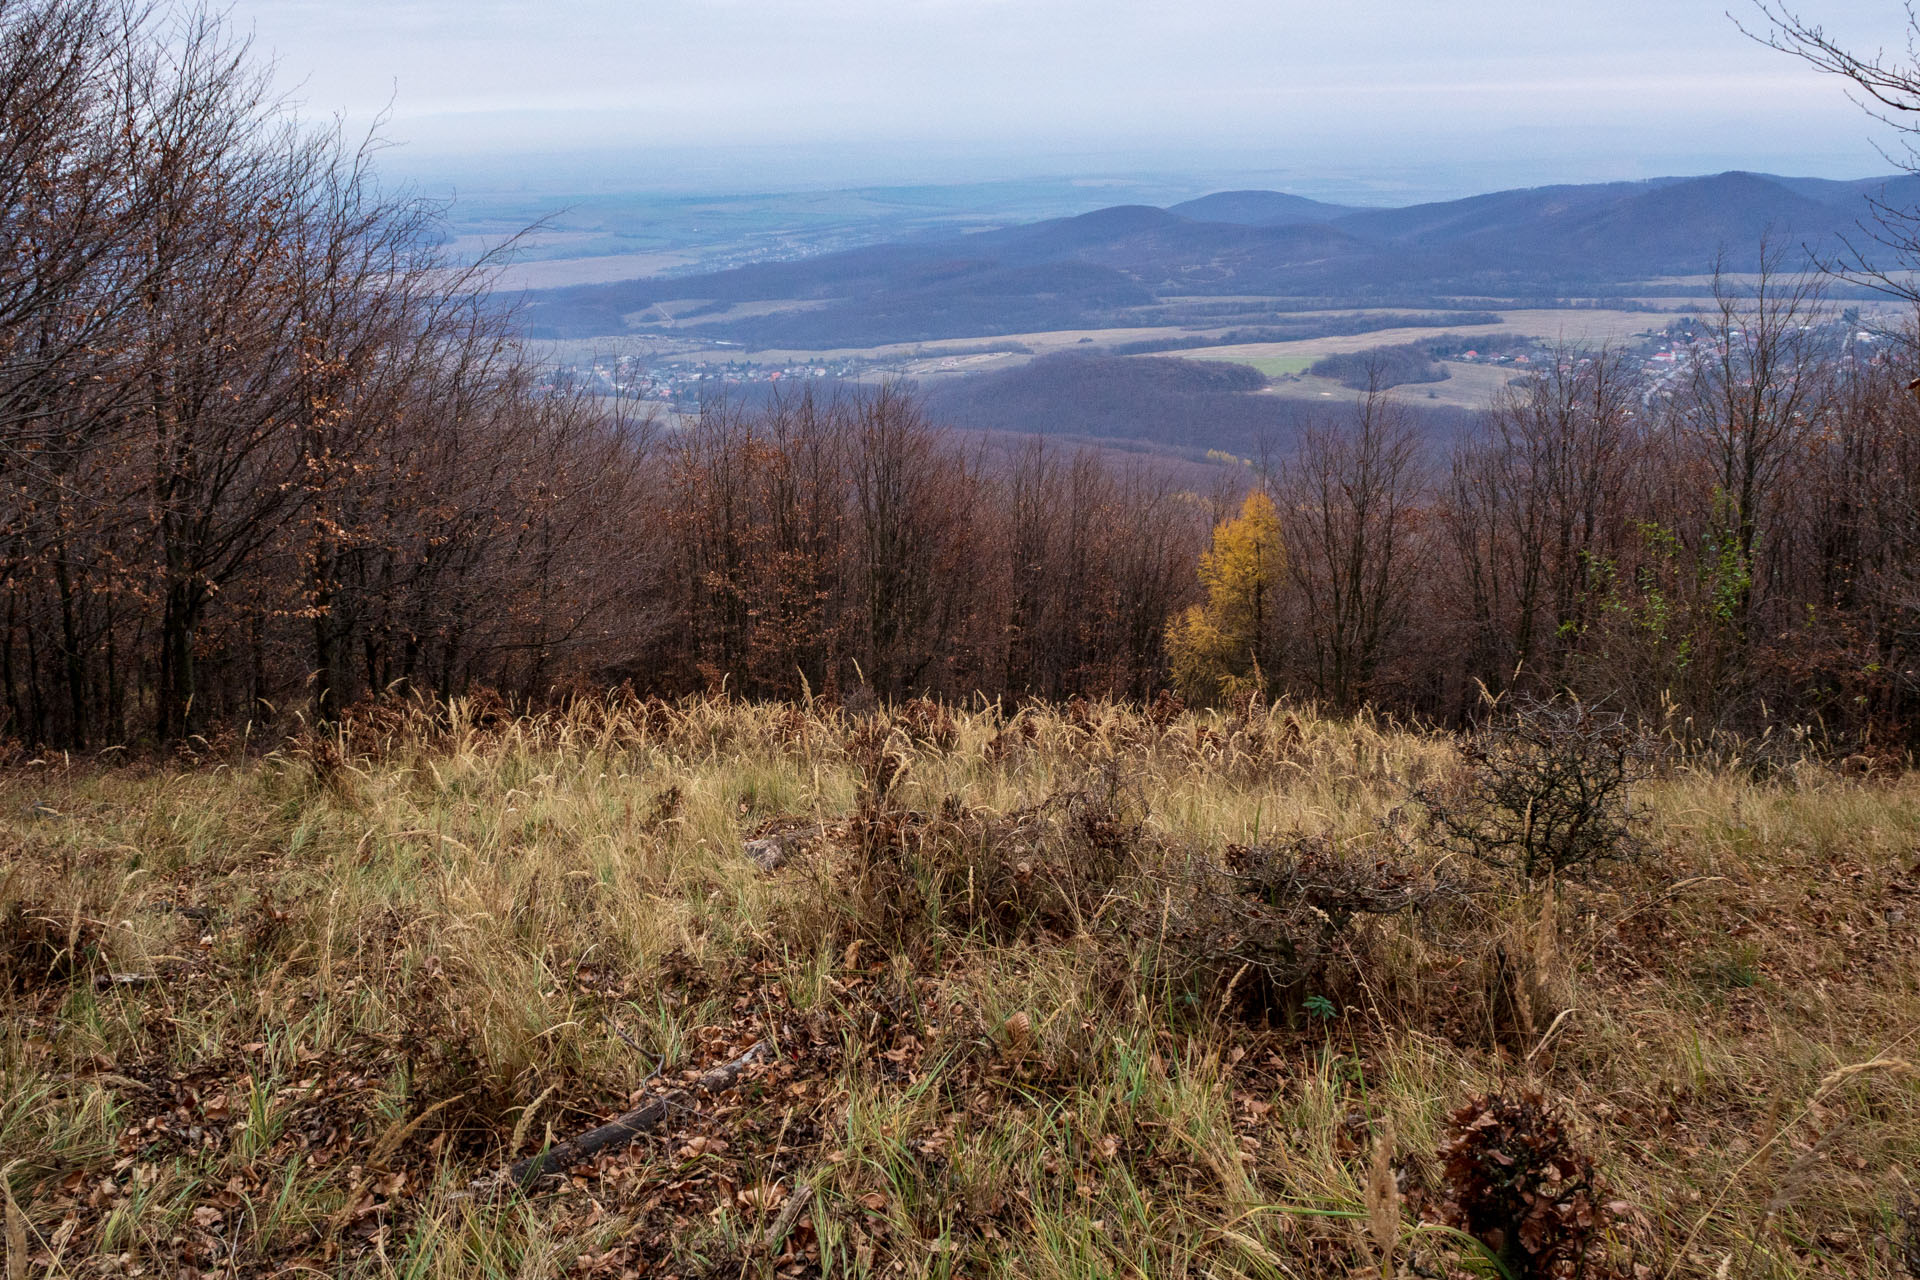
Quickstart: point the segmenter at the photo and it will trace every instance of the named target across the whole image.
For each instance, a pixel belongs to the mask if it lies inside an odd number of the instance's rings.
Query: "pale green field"
[[[1523,376],[1523,371],[1510,366],[1488,366],[1445,361],[1443,365],[1451,376],[1442,382],[1404,384],[1391,389],[1391,394],[1398,399],[1436,407],[1441,406],[1475,410],[1487,408],[1497,393],[1515,379]],[[1331,379],[1307,376],[1297,380],[1276,383],[1262,393],[1286,398],[1336,403],[1356,403],[1363,393]]]
[[[1285,342],[1240,344],[1175,354],[1195,359],[1228,360],[1247,365],[1278,381],[1265,393],[1292,399],[1345,403],[1356,400],[1360,393],[1331,379],[1301,376],[1313,363],[1329,355],[1357,353],[1377,347],[1412,343],[1446,335],[1464,336],[1512,334],[1587,347],[1624,343],[1665,327],[1673,317],[1667,314],[1620,310],[1503,310],[1501,324],[1451,327],[1410,327]],[[1393,391],[1399,398],[1425,404],[1478,410],[1487,407],[1498,392],[1524,373],[1524,368],[1443,361],[1451,376],[1444,382],[1402,385]]]
[[[861,348],[744,350],[735,348],[718,351],[697,338],[698,326],[690,324],[684,334],[531,344],[562,360],[617,351],[645,351],[658,357],[711,356],[747,359],[759,364],[849,360],[872,362],[866,380],[903,376],[929,382],[1015,368],[1036,357],[1060,352],[1098,350],[1135,342],[1196,337],[1218,338],[1232,329],[1182,326],[1061,330],[920,343],[897,343]],[[1662,299],[1675,313],[1600,309],[1502,309],[1499,324],[1467,326],[1414,326],[1319,338],[1142,353],[1142,357],[1240,362],[1277,381],[1265,394],[1317,401],[1348,402],[1359,394],[1330,380],[1302,376],[1313,363],[1327,356],[1422,341],[1441,336],[1516,335],[1592,348],[1629,343],[1664,328],[1687,303],[1681,299]],[[1484,409],[1498,391],[1523,372],[1521,368],[1446,362],[1451,376],[1446,382],[1400,386],[1395,394],[1410,401],[1470,409]],[[762,314],[820,304],[779,301],[735,306],[732,315]],[[668,313],[691,308],[698,300],[662,304]],[[1353,308],[1320,314],[1350,316]],[[1016,343],[1028,352],[1004,350]]]
[[[1469,335],[1507,333],[1593,345],[1663,328],[1674,316],[1657,312],[1528,309],[1500,311],[1500,324],[1458,327],[1428,326],[1398,328],[1331,337],[1147,353],[1164,358],[1283,361],[1262,372],[1289,374],[1324,356],[1422,340],[1446,333]],[[1196,337],[1215,338],[1246,327],[1244,323],[1221,326],[1167,326],[1058,330],[865,347],[812,350],[779,348],[752,352],[754,359],[769,362],[815,358],[852,358],[879,361],[916,361],[927,349],[937,348],[945,356],[1018,343],[1037,355],[1090,347],[1106,348],[1127,343]],[[1366,312],[1347,308],[1321,313],[1303,313],[1298,320],[1320,315],[1345,317]]]
[[[1606,310],[1559,310],[1537,309],[1500,311],[1503,322],[1491,325],[1406,327],[1364,333],[1278,342],[1238,344],[1182,354],[1198,358],[1229,359],[1252,363],[1257,360],[1303,360],[1309,363],[1329,355],[1354,353],[1374,348],[1427,340],[1444,334],[1468,337],[1501,334],[1515,334],[1549,341],[1591,346],[1619,342],[1662,329],[1675,317],[1659,313]]]
[[[1245,357],[1232,354],[1220,354],[1218,350],[1208,349],[1185,354],[1191,359],[1225,361],[1245,364],[1272,378],[1284,377],[1303,373],[1314,361],[1314,357],[1304,356],[1264,357]]]
[[[1320,338],[1144,353],[1162,358],[1225,359],[1249,363],[1274,377],[1296,373],[1323,356],[1428,339],[1447,332],[1466,335],[1506,333],[1591,345],[1616,341],[1663,328],[1674,316],[1655,312],[1532,309],[1500,311],[1500,324],[1458,327],[1418,326]],[[910,374],[975,371],[962,364],[947,368],[943,363],[970,355],[1008,356],[994,349],[1016,344],[1038,355],[1147,341],[1222,337],[1245,323],[1222,326],[1160,326],[1073,329],[824,349],[772,348],[736,352],[759,363],[850,359],[897,365]],[[711,350],[698,339],[698,325],[689,323],[684,336],[655,334],[528,344],[566,355],[582,350],[639,349],[659,352]],[[790,299],[738,305],[729,315],[765,314],[820,305]],[[661,305],[669,313],[692,309],[700,300],[679,300]],[[1366,314],[1347,308],[1321,313],[1306,313],[1297,318]],[[990,368],[1027,358],[1014,353],[1011,360],[995,359]]]

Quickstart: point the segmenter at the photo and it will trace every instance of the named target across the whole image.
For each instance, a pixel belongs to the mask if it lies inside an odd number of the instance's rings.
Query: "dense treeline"
[[[1835,343],[1813,283],[1766,274],[1754,288],[1728,288],[1696,327],[1691,356],[1662,375],[1645,375],[1617,351],[1558,349],[1455,439],[1437,438],[1418,409],[1381,392],[1307,420],[1254,466],[1223,467],[1219,493],[1184,493],[1150,460],[1117,469],[1041,442],[990,461],[969,455],[898,389],[826,402],[801,396],[752,412],[724,407],[662,441],[648,483],[664,486],[650,554],[631,568],[656,610],[652,630],[615,673],[659,693],[725,685],[743,694],[1147,696],[1172,683],[1194,697],[1298,696],[1350,711],[1368,704],[1450,721],[1473,713],[1485,692],[1573,690],[1694,738],[1804,727],[1832,743],[1894,749],[1911,743],[1920,688],[1913,666],[1920,574],[1920,401],[1910,389],[1912,342]],[[1248,488],[1265,496],[1229,519]]]
[[[1436,382],[1447,380],[1451,376],[1425,345],[1416,343],[1374,347],[1356,352],[1331,354],[1318,360],[1306,370],[1311,375],[1335,380],[1352,389],[1363,390],[1372,387],[1384,388],[1407,384]]]
[[[1089,452],[1066,456],[1037,440],[997,459],[969,454],[930,424],[913,398],[894,387],[867,394],[824,399],[802,394],[750,413],[728,405],[710,407],[699,424],[664,441],[655,475],[664,489],[655,556],[635,571],[649,576],[661,611],[653,642],[621,669],[637,686],[662,693],[723,686],[750,696],[970,694],[1151,696],[1163,680],[1165,618],[1186,599],[1211,509],[1148,461],[1108,465]]]
[[[1371,394],[1351,421],[1314,429],[1268,479],[1283,553],[1264,581],[1272,601],[1233,649],[1257,659],[1268,688],[1315,696],[1342,707],[1385,704],[1450,719],[1470,712],[1482,689],[1573,690],[1696,737],[1804,728],[1835,742],[1892,749],[1911,745],[1920,684],[1914,667],[1920,562],[1920,402],[1911,388],[1913,340],[1836,346],[1818,322],[1823,313],[1815,283],[1765,274],[1751,290],[1725,289],[1698,331],[1691,359],[1663,377],[1641,375],[1615,352],[1563,349],[1503,395],[1472,433],[1441,457],[1425,448],[1400,404]],[[1210,673],[1231,686],[1242,670]]]
[[[541,655],[591,622],[608,598],[579,539],[632,469],[626,434],[573,401],[539,394],[471,272],[453,269],[437,255],[435,209],[377,189],[364,148],[301,126],[274,102],[246,47],[207,14],[89,0],[0,0],[0,699],[9,731],[32,740],[77,744],[187,736],[214,722],[256,719],[292,697],[324,711],[365,689],[399,682],[445,692],[474,678],[538,683]]]
[[[1765,275],[1752,291],[1724,292],[1700,332],[1695,361],[1656,392],[1604,354],[1588,362],[1562,358],[1500,404],[1435,487],[1443,532],[1434,548],[1454,606],[1447,613],[1454,648],[1472,672],[1496,688],[1518,680],[1578,688],[1651,717],[1679,715],[1699,731],[1760,732],[1770,725],[1804,725],[1848,741],[1892,746],[1911,739],[1920,685],[1914,669],[1920,552],[1920,405],[1911,389],[1914,341],[1835,348],[1816,322],[1823,312],[1813,283]]]
[[[16,740],[94,747],[330,713],[353,699],[394,689],[448,695],[483,684],[525,699],[622,683],[660,694],[722,687],[747,697],[1151,697],[1171,685],[1208,699],[1255,691],[1458,719],[1487,691],[1571,689],[1696,735],[1807,725],[1846,745],[1911,746],[1919,688],[1912,668],[1920,565],[1920,402],[1910,390],[1913,343],[1835,344],[1812,285],[1768,273],[1747,292],[1725,289],[1685,359],[1649,379],[1613,352],[1560,351],[1483,415],[1447,425],[1383,394],[1283,423],[1226,414],[1258,398],[1252,371],[1179,361],[1070,358],[1029,367],[1078,389],[1076,432],[1124,436],[1100,407],[1117,395],[1223,409],[1208,439],[1262,459],[1220,468],[1220,491],[1197,495],[1164,464],[1030,444],[992,454],[945,433],[898,387],[710,407],[694,425],[658,431],[534,378],[476,272],[443,260],[434,208],[381,192],[362,149],[289,119],[217,20],[81,0],[0,0],[0,720]]]
[[[1154,356],[1126,357],[1068,352],[1044,356],[1017,367],[936,384],[927,390],[928,409],[943,422],[962,427],[1086,439],[1137,440],[1193,452],[1224,451],[1249,457],[1286,452],[1308,424],[1326,416],[1327,406],[1291,397],[1260,394],[1268,380],[1253,367],[1228,361]],[[1409,409],[1427,438],[1445,441],[1470,430],[1477,415],[1465,409],[1421,403]]]
[[[1149,694],[1159,685],[1164,617],[1185,596],[1209,511],[1162,477],[1029,450],[1013,464],[964,457],[898,392],[711,408],[698,428],[661,436],[537,380],[474,272],[443,260],[435,208],[380,192],[367,153],[288,118],[217,19],[162,9],[127,15],[104,0],[0,0],[0,180],[8,182],[0,261],[0,720],[13,738],[75,746],[181,739],[217,727],[327,714],[364,694],[407,689],[445,696],[481,684],[530,698],[572,682],[622,678],[663,693],[716,684],[757,696],[866,688],[885,696],[991,690]]]
[[[1325,406],[1290,397],[1258,394],[1268,380],[1252,367],[1227,361],[1146,356],[1124,357],[1067,352],[1045,356],[1018,367],[938,384],[927,390],[928,408],[939,420],[961,427],[1069,437],[1135,440],[1201,453],[1214,449],[1248,457],[1288,450],[1306,424],[1324,415]],[[1469,428],[1475,416],[1467,410],[1422,404],[1415,409],[1423,431],[1434,439],[1449,438]]]

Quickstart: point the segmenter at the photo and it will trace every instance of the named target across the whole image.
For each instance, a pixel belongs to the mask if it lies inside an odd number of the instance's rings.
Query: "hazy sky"
[[[486,156],[626,150],[660,155],[806,155],[824,180],[925,180],[947,166],[969,178],[1082,165],[1385,173],[1412,165],[1455,174],[1465,190],[1522,180],[1577,180],[1739,167],[1839,176],[1883,171],[1870,143],[1876,126],[1847,102],[1840,85],[1742,37],[1716,0],[893,0],[238,0],[232,14],[275,59],[307,113],[363,120],[390,101],[403,166],[477,165]],[[1807,9],[1857,46],[1902,43],[1896,0],[1808,0]]]

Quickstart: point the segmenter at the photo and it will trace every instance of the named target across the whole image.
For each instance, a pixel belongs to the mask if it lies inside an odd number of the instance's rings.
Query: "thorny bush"
[[[1145,835],[1145,811],[1136,789],[1114,765],[1094,769],[1080,782],[1061,787],[1037,803],[1004,812],[973,806],[948,795],[930,810],[913,809],[901,800],[898,784],[907,767],[897,737],[876,721],[856,734],[848,749],[862,775],[859,797],[847,831],[852,876],[844,883],[822,885],[824,895],[857,937],[902,953],[920,950],[938,934],[982,930],[996,939],[1008,940],[1031,928],[1079,932],[1101,911],[1115,883],[1133,868]]]
[[[1391,916],[1460,897],[1464,891],[1452,881],[1416,871],[1392,859],[1343,856],[1326,836],[1297,836],[1278,844],[1228,847],[1224,865],[1200,861],[1189,870],[1176,903],[1155,922],[1161,933],[1153,950],[1161,979],[1192,994],[1215,991],[1223,1004],[1234,997],[1250,1013],[1297,1010],[1309,986],[1324,985],[1335,958],[1351,951],[1355,922],[1362,917]]]
[[[1920,1280],[1920,1198],[1905,1194],[1894,1208],[1894,1226],[1891,1241],[1896,1259],[1907,1275],[1915,1280]]]
[[[1575,700],[1519,701],[1508,715],[1481,727],[1460,742],[1465,769],[1445,781],[1412,789],[1412,799],[1423,808],[1427,832],[1443,848],[1531,880],[1568,874],[1587,875],[1603,862],[1637,856],[1641,849],[1632,829],[1640,814],[1631,797],[1634,786],[1644,778],[1650,753],[1646,738],[1621,716]]]

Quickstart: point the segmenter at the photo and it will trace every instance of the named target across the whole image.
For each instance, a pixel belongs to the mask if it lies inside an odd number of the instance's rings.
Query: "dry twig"
[[[657,1097],[607,1123],[516,1164],[507,1171],[510,1183],[524,1187],[540,1178],[569,1167],[604,1151],[616,1150],[657,1126],[674,1108],[689,1101],[689,1091],[674,1090]],[[734,1059],[705,1073],[692,1085],[695,1092],[711,1095],[734,1087],[749,1067],[762,1060],[771,1050],[771,1043],[763,1039]]]

